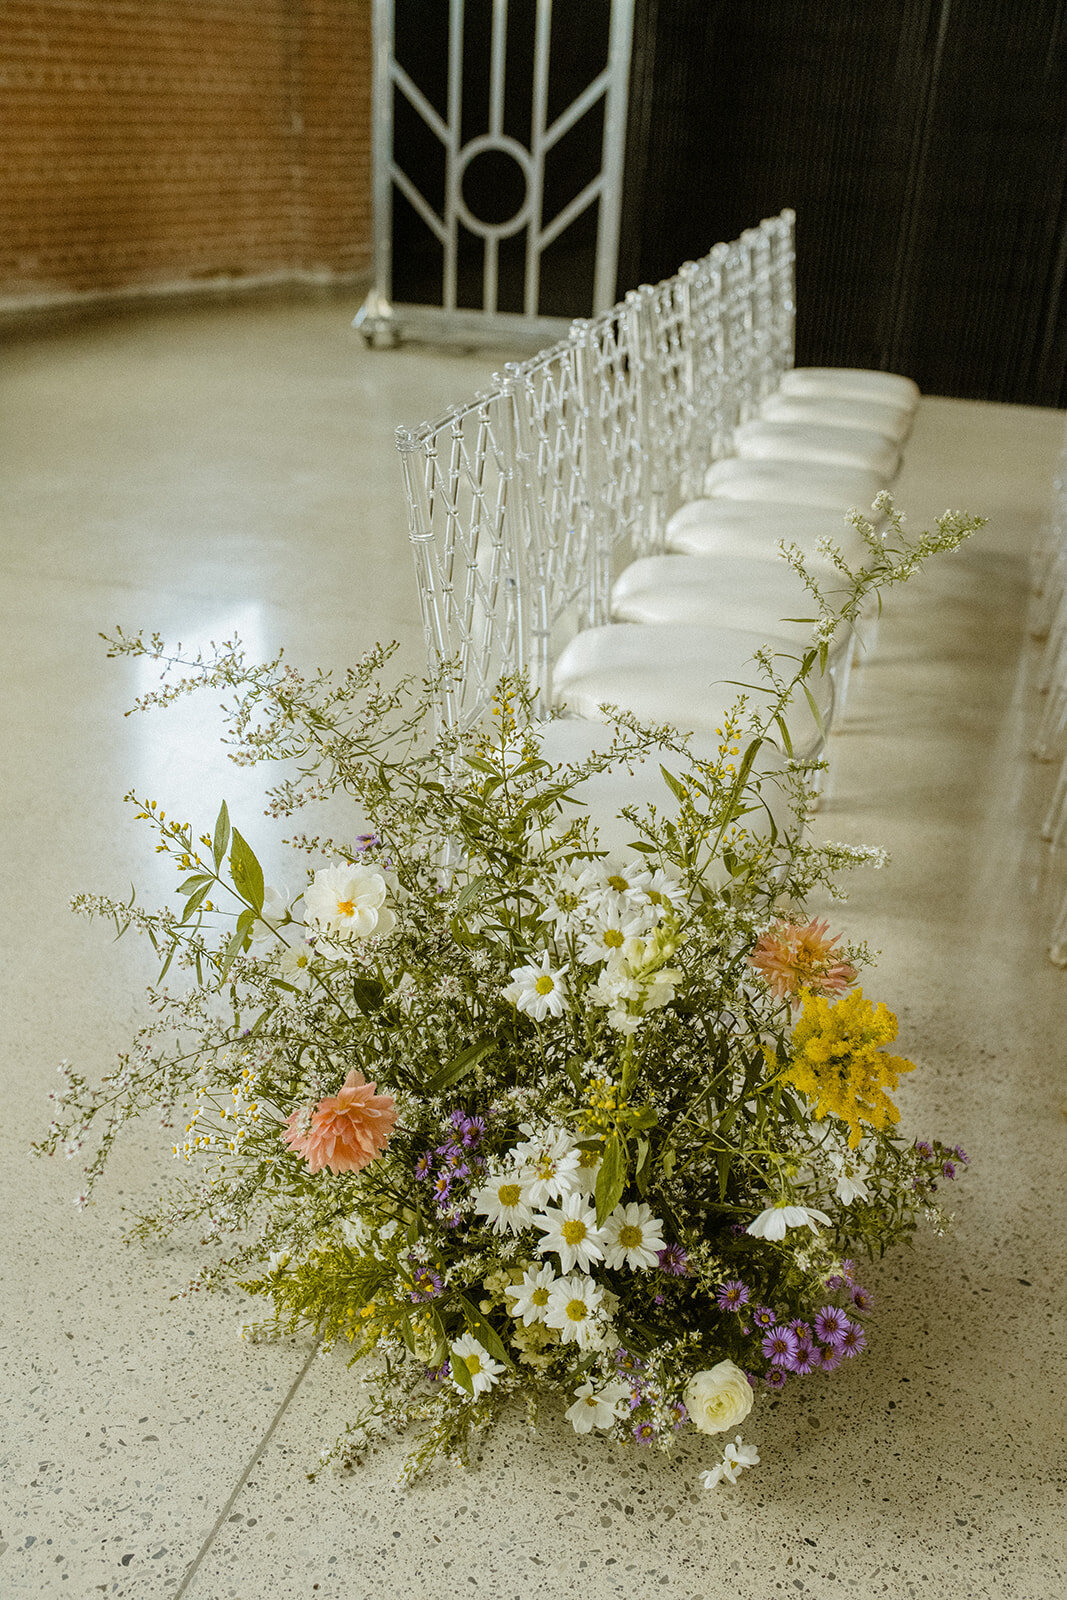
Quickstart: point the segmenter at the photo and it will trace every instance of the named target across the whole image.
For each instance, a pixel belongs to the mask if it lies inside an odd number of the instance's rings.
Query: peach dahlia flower
[[[804,926],[781,920],[774,924],[759,938],[748,957],[749,963],[761,974],[777,999],[791,998],[794,1005],[798,1005],[801,988],[825,996],[840,995],[856,980],[857,972],[851,964],[837,958],[834,948],[840,936],[829,937],[829,923],[815,920]]]
[[[360,1170],[379,1155],[389,1141],[396,1118],[393,1096],[376,1094],[376,1083],[368,1083],[360,1072],[352,1069],[338,1093],[321,1101],[308,1118],[306,1108],[297,1109],[288,1119],[284,1141],[288,1147],[305,1158],[312,1174],[326,1168],[335,1174]]]

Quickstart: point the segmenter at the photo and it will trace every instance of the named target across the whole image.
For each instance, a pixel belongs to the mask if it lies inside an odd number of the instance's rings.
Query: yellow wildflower
[[[849,1124],[849,1147],[855,1148],[863,1137],[862,1122],[879,1131],[899,1120],[899,1111],[884,1090],[897,1088],[901,1074],[915,1069],[914,1062],[887,1053],[881,1048],[897,1038],[898,1018],[883,1004],[866,1001],[860,988],[833,1003],[827,998],[802,990],[802,1009],[793,1031],[793,1059],[783,1075],[785,1081],[804,1093],[813,1104],[817,1121],[829,1114],[840,1118]]]

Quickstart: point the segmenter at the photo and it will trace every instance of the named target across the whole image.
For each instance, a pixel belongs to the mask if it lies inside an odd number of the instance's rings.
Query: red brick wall
[[[0,0],[0,285],[4,300],[281,273],[349,274],[369,266],[371,250],[371,0]]]

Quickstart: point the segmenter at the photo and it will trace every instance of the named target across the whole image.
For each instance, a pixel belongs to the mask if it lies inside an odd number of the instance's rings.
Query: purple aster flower
[[[841,1264],[842,1275],[846,1284],[850,1285],[854,1283],[855,1279],[855,1264],[853,1260],[849,1259],[844,1259]]]
[[[943,1161],[941,1170],[943,1174],[947,1179],[951,1180],[956,1177],[956,1164],[950,1160]]]
[[[736,1236],[741,1237],[747,1232],[747,1225],[742,1222],[736,1222],[730,1225],[729,1231]]]
[[[837,1292],[844,1288],[845,1284],[844,1278],[838,1274],[833,1274],[825,1280],[825,1287],[832,1291]],[[918,1187],[917,1183],[913,1186]]]
[[[932,1159],[934,1154],[932,1145],[925,1141],[916,1141],[915,1148],[917,1154],[924,1160],[928,1160]]]
[[[666,1304],[666,1296],[658,1292],[653,1297],[653,1301],[654,1305],[659,1306]]]
[[[675,1428],[680,1428],[688,1419],[688,1412],[686,1407],[682,1401],[675,1401],[670,1408]]]
[[[854,1322],[849,1322],[839,1341],[838,1348],[843,1356],[852,1357],[861,1353],[866,1347],[866,1336],[862,1326]]]
[[[413,1285],[409,1298],[414,1303],[421,1303],[435,1298],[441,1291],[443,1287],[443,1280],[440,1274],[433,1269],[426,1266],[418,1266],[413,1275]]]
[[[434,1179],[433,1192],[438,1204],[448,1199],[452,1185],[452,1174],[448,1172],[442,1172]]]
[[[620,1372],[633,1373],[643,1370],[645,1363],[630,1351],[621,1348],[616,1352],[615,1365]]]
[[[417,1181],[421,1181],[429,1177],[432,1171],[432,1158],[430,1152],[426,1152],[419,1157],[415,1164],[414,1174]]]
[[[449,1120],[452,1127],[458,1130],[462,1129],[467,1119],[466,1114],[463,1110],[457,1108],[450,1113]]]
[[[448,1228],[453,1229],[458,1227],[462,1220],[462,1214],[457,1208],[453,1210],[442,1212],[441,1216],[441,1220]]]
[[[839,1349],[832,1345],[828,1345],[816,1351],[816,1360],[819,1369],[825,1372],[834,1371],[840,1365],[843,1358]]]
[[[836,1348],[849,1323],[849,1319],[842,1309],[828,1305],[820,1309],[815,1318],[815,1330],[819,1339]]]
[[[687,1255],[683,1248],[676,1244],[672,1244],[657,1252],[658,1265],[660,1270],[671,1275],[687,1275]]]
[[[813,1338],[811,1327],[806,1322],[801,1319],[795,1319],[790,1321],[787,1325],[790,1329],[797,1337],[800,1342],[810,1344]]]
[[[378,835],[373,832],[361,834],[356,836],[356,849],[359,854],[379,845],[381,841]]]
[[[476,1116],[466,1119],[461,1131],[461,1137],[464,1148],[471,1149],[479,1143],[485,1132],[485,1121],[483,1117]]]
[[[454,1170],[462,1164],[465,1153],[460,1145],[449,1143],[437,1147],[437,1153],[442,1159],[445,1166]]]
[[[764,1329],[774,1326],[777,1320],[776,1314],[771,1308],[764,1306],[755,1307],[752,1313],[753,1321],[757,1327]]]
[[[857,1285],[852,1288],[850,1296],[853,1306],[860,1311],[868,1311],[873,1307],[874,1301],[870,1293],[861,1286]]]
[[[637,1424],[632,1430],[635,1441],[642,1444],[648,1443],[654,1436],[654,1432],[653,1425],[649,1422],[645,1421]]]
[[[792,1359],[788,1364],[791,1371],[798,1375],[807,1375],[817,1368],[818,1362],[817,1353],[811,1344],[802,1341],[798,1343],[796,1351]]]
[[[436,1368],[426,1368],[426,1375],[429,1380],[435,1382],[443,1381],[450,1376],[451,1372],[450,1360],[447,1357],[442,1364]]]
[[[723,1283],[717,1292],[716,1298],[719,1308],[724,1311],[735,1311],[747,1304],[750,1298],[750,1291],[744,1283],[738,1280],[730,1280]]]
[[[966,1166],[969,1165],[969,1158],[963,1147],[957,1144],[953,1152],[959,1162]]]
[[[784,1388],[787,1381],[787,1375],[781,1367],[774,1367],[764,1375],[764,1382],[767,1387],[773,1390],[780,1390]]]
[[[788,1364],[794,1356],[798,1346],[798,1341],[795,1334],[787,1328],[775,1327],[766,1335],[761,1344],[762,1353],[773,1366],[780,1366]]]

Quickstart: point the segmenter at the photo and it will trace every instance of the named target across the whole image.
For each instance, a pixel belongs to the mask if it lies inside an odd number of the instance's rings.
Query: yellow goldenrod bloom
[[[864,998],[861,988],[836,1001],[802,990],[802,1007],[792,1035],[793,1057],[782,1078],[813,1101],[816,1120],[831,1114],[848,1123],[850,1148],[857,1147],[863,1135],[862,1122],[879,1131],[899,1121],[899,1110],[884,1091],[897,1088],[901,1074],[914,1070],[914,1062],[886,1053],[883,1048],[897,1037],[897,1017],[882,1003],[875,1004]]]

